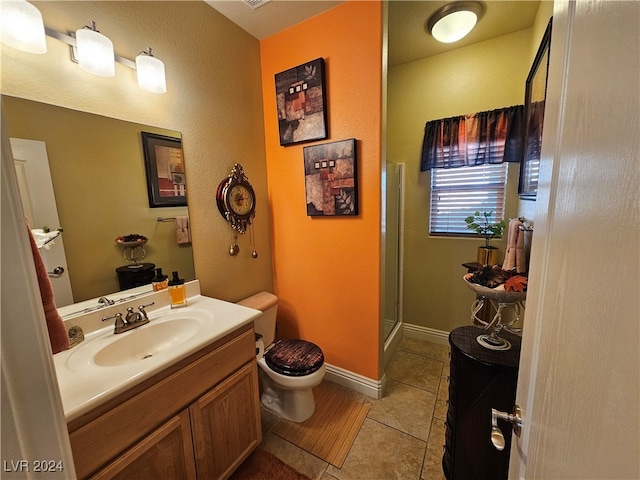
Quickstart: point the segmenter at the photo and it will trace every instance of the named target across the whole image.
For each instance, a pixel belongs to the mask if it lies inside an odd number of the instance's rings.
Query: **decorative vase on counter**
[[[500,251],[498,247],[490,246],[479,246],[477,252],[477,262],[482,265],[488,265],[492,266],[499,263],[499,259]]]

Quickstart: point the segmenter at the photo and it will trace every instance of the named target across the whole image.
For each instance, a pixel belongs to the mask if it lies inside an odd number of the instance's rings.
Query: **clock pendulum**
[[[239,252],[239,247],[237,243],[237,234],[244,234],[248,229],[250,232],[250,241],[252,252],[252,258],[257,258],[258,254],[255,248],[255,239],[252,221],[255,216],[256,199],[254,191],[240,164],[235,164],[230,175],[219,183],[216,194],[216,201],[218,209],[223,217],[228,221],[233,231],[233,242],[229,250],[230,256],[236,256]]]
[[[255,248],[255,240],[254,229],[253,225],[250,225],[250,243],[252,251],[251,256],[252,254],[252,258],[256,259],[258,256],[258,254]]]

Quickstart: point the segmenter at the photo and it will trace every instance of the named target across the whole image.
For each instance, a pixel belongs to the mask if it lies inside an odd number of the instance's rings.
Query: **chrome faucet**
[[[142,320],[143,317],[142,317],[141,313],[135,312],[134,311],[133,307],[128,307],[127,309],[127,313],[125,317],[125,323],[127,324],[131,324],[136,323]]]
[[[156,302],[151,302],[151,303],[144,305],[138,307],[139,312],[134,312],[133,307],[128,307],[125,318],[121,313],[116,313],[115,315],[108,317],[104,317],[101,321],[106,321],[111,319],[115,319],[114,330],[114,334],[119,334],[139,327],[149,322],[149,320],[145,308],[154,304]]]
[[[104,296],[103,296],[98,299],[98,303],[103,306],[107,306],[112,305],[116,302],[113,300],[111,300]]]

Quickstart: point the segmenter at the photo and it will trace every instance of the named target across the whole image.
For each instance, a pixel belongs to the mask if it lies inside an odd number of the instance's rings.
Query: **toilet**
[[[310,342],[297,339],[275,340],[277,297],[269,292],[262,292],[237,302],[241,305],[262,311],[263,315],[253,321],[256,334],[256,348],[261,390],[261,402],[264,408],[285,419],[295,422],[303,422],[312,416],[315,410],[315,403],[312,388],[320,384],[325,374],[324,356],[322,350],[316,345]]]

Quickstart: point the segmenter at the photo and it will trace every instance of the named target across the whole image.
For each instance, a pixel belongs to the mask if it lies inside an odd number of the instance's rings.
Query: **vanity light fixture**
[[[1,41],[11,47],[28,53],[43,54],[47,52],[45,36],[45,29],[41,13],[36,7],[24,0],[8,0],[1,3],[0,7],[2,20],[1,21]]]
[[[446,4],[431,15],[426,24],[427,31],[437,40],[443,43],[453,43],[463,38],[474,28],[476,24],[482,17],[485,11],[485,7],[483,3],[478,1],[457,1]]]
[[[95,75],[107,77],[111,77],[115,75],[115,57],[113,45],[110,39],[100,33],[96,28],[96,24],[93,20],[90,26],[86,26],[76,31],[76,36],[77,58],[79,66],[84,70]]]
[[[166,81],[164,63],[152,55],[150,46],[133,61],[115,54],[112,41],[97,31],[94,20],[90,25],[69,34],[65,34],[44,26],[41,12],[34,6],[25,0],[0,0],[1,25],[0,40],[9,46],[28,53],[47,53],[45,35],[61,41],[71,46],[71,59],[84,70],[96,75],[108,77],[115,75],[115,61],[137,71],[138,83],[139,87],[152,93],[166,93]]]
[[[152,55],[152,48],[147,46],[147,50],[143,51],[136,57],[135,62],[138,84],[141,89],[154,93],[166,93],[166,83],[164,63]]]

